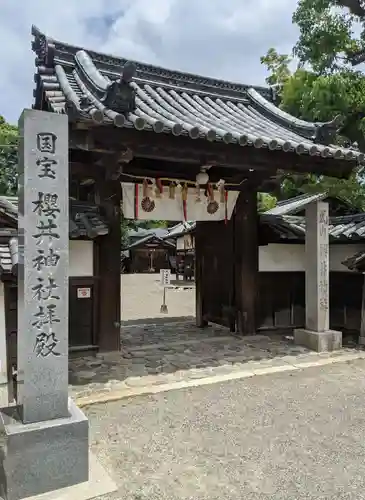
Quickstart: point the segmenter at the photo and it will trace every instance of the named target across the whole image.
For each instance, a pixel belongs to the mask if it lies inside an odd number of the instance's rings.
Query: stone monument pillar
[[[18,406],[0,409],[0,424],[5,444],[0,465],[0,482],[5,500],[16,500],[88,481],[88,420],[68,397],[68,335],[69,213],[68,116],[33,110],[25,110],[20,118],[19,175],[19,250],[23,255],[20,261],[18,287]]]
[[[295,330],[294,335],[295,343],[303,345],[318,352],[339,349],[342,347],[342,332],[333,331],[329,329],[329,220],[328,203],[322,202],[317,202],[309,205],[306,210],[306,230],[305,253],[305,303],[306,312],[305,316],[306,324],[306,328]]]

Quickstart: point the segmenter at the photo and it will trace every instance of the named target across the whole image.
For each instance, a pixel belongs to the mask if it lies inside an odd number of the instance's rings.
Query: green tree
[[[289,66],[292,60],[289,55],[283,54],[278,54],[275,48],[270,48],[265,56],[261,57],[261,63],[265,64],[270,73],[266,80],[267,83],[272,86],[277,85],[283,85],[291,76],[291,72]]]
[[[18,131],[17,127],[11,125],[6,122],[4,118],[0,114],[0,195],[17,195],[18,167]]]
[[[335,71],[341,71],[345,68],[356,66],[365,61],[365,4],[363,0],[299,0],[293,16],[293,22],[299,26],[300,35],[293,52],[302,65],[309,64],[314,71],[319,74],[331,74]]]
[[[365,4],[363,0],[299,0],[297,7],[293,15],[293,22],[298,25],[300,32],[299,38],[293,50],[293,54],[298,60],[301,67],[311,70],[315,76],[309,101],[319,102],[317,116],[320,121],[322,113],[326,117],[331,114],[331,109],[343,115],[345,119],[341,133],[352,142],[357,142],[361,150],[365,151],[364,133],[365,129],[365,75],[356,68],[365,61]]]
[[[259,192],[257,195],[258,205],[258,213],[262,213],[270,209],[275,207],[277,202],[277,198],[276,197],[266,193]]]
[[[331,72],[321,73],[313,71],[309,65],[300,64],[294,72],[290,73],[289,67],[292,62],[291,57],[277,53],[272,47],[260,60],[271,72],[267,79],[267,84],[274,81],[278,86],[279,105],[284,110],[296,117],[310,121],[329,121],[338,116],[344,117],[336,139],[337,144],[348,145],[356,142],[361,150],[365,151],[364,127],[365,93],[365,77],[359,72],[347,67],[341,70],[337,69]],[[365,195],[363,171],[363,167],[359,167],[348,180],[341,180],[329,177],[309,175],[294,175],[282,174],[281,191],[277,194],[278,198],[285,199],[306,192],[314,192],[327,191],[330,196],[341,198],[358,210],[365,210]]]

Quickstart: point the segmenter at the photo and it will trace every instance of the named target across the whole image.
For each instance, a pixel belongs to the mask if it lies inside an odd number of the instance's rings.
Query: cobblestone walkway
[[[296,356],[306,356],[311,352],[303,347],[295,345],[289,340],[284,340],[283,336],[268,336],[259,335],[242,338],[232,336],[227,329],[219,326],[211,326],[202,330],[195,327],[194,323],[190,321],[165,324],[128,326],[122,328],[122,352],[114,353],[98,354],[94,357],[86,357],[70,360],[69,383],[72,398],[82,398],[91,394],[119,390],[146,385],[169,383],[188,379],[209,377],[213,375],[229,373],[235,370],[243,370],[248,363],[266,360],[271,366],[275,363],[283,364],[284,360]]]

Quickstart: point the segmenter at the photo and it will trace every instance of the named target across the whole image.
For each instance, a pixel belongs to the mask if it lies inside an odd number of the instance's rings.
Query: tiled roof
[[[12,211],[15,209],[18,210],[18,197],[14,196],[0,196],[2,203],[4,203],[4,206],[8,203],[9,210]]]
[[[17,274],[18,258],[18,245],[17,230],[13,229],[0,229],[0,237],[2,242],[0,244],[0,273],[10,273]]]
[[[70,219],[69,223],[70,227],[70,238],[73,239],[82,237],[86,237],[91,239],[108,234],[109,231],[107,223],[101,214],[98,206],[72,200],[70,208]]]
[[[159,238],[163,238],[168,234],[168,230],[163,228],[152,228],[148,229],[142,228],[137,228],[137,230],[129,230],[127,234],[129,238],[134,240],[144,238],[148,236],[155,236]]]
[[[260,215],[259,224],[263,227],[268,226],[279,241],[305,241],[305,217],[295,216],[287,216],[265,214]],[[329,235],[330,240],[335,241],[354,241],[365,240],[365,214],[358,214],[339,217],[334,217],[330,218]],[[169,236],[175,238],[194,231],[197,223],[193,223],[188,227],[181,226]]]
[[[74,200],[70,200],[70,218],[69,222],[70,228],[70,238],[73,239],[83,237],[87,237],[91,239],[108,234],[108,227],[102,215],[98,206],[87,203]],[[17,227],[18,209],[18,198],[14,197],[0,196],[0,210],[13,217],[15,227]]]
[[[305,217],[292,215],[302,211],[311,203],[326,199],[328,197],[327,193],[320,193],[316,194],[305,194],[283,201],[279,201],[275,207],[260,215],[259,219],[259,223],[262,228],[269,228],[279,241],[296,241],[305,239],[305,227],[306,221]],[[329,236],[333,241],[348,241],[365,240],[365,213],[330,217]],[[196,227],[196,222],[192,221],[188,221],[179,223],[168,231],[166,238],[174,239],[194,231]]]
[[[91,120],[96,124],[109,123],[117,127],[124,127],[168,133],[178,136],[185,135],[192,139],[203,138],[208,140],[283,151],[349,160],[364,159],[364,155],[358,151],[331,146],[331,141],[338,126],[337,122],[325,123],[311,123],[296,119],[280,110],[269,101],[271,94],[270,89],[254,88],[243,85],[164,69],[141,63],[129,62],[123,59],[68,45],[47,37],[33,26],[34,41],[32,46],[37,56],[36,63],[38,70],[36,75],[35,108],[41,109],[44,100],[51,111],[68,114],[79,119]]]
[[[7,219],[11,225],[15,227],[17,226],[18,212],[18,199],[15,197],[0,196],[0,214],[2,214],[6,215]]]
[[[328,196],[327,193],[319,193],[315,194],[304,194],[291,198],[287,200],[279,201],[275,207],[265,212],[265,214],[278,215],[293,215],[301,211],[306,208],[309,204],[313,202],[317,202],[323,200]]]
[[[365,251],[360,251],[355,254],[351,257],[348,258],[341,263],[346,266],[349,269],[353,271],[357,271],[363,273],[365,272]]]
[[[192,221],[185,221],[187,222],[182,222],[173,227],[169,229],[168,234],[164,237],[167,238],[176,238],[192,231],[196,226],[196,222]]]
[[[260,215],[260,224],[268,226],[281,241],[300,240],[305,240],[305,217],[293,216],[285,216],[266,214]],[[334,217],[330,217],[329,232],[330,241],[354,241],[365,240],[365,213],[360,214]]]
[[[171,249],[175,248],[175,244],[166,239],[161,238],[153,234],[151,234],[135,241],[126,247],[124,250],[129,250],[143,245],[144,244],[151,242],[155,242],[158,244],[164,245],[173,248]]]

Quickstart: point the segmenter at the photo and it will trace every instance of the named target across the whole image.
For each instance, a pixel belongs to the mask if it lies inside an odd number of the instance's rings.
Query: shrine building
[[[346,178],[365,156],[354,148],[341,148],[333,144],[340,122],[337,118],[327,123],[311,123],[298,119],[275,107],[273,90],[170,70],[97,52],[55,40],[33,26],[32,31],[36,70],[34,77],[34,109],[67,115],[69,120],[69,148],[70,192],[75,202],[94,204],[108,229],[92,239],[92,276],[88,276],[87,285],[93,295],[94,319],[92,329],[77,340],[78,345],[104,351],[120,349],[121,303],[121,217],[135,219],[196,220],[195,246],[196,254],[196,322],[201,328],[209,322],[221,323],[241,335],[255,334],[258,305],[258,256],[257,191],[271,191],[275,185],[278,171],[320,174],[341,178]],[[318,274],[308,274],[308,282],[319,298]],[[320,262],[319,242],[312,238],[314,262]],[[313,228],[318,228],[320,213],[312,210]]]

